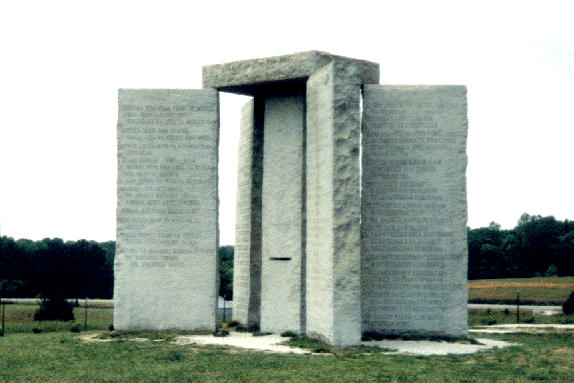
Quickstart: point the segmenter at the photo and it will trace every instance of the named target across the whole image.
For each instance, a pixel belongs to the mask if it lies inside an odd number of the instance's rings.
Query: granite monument
[[[288,331],[319,337],[338,347],[358,345],[363,333],[436,335],[463,337],[467,335],[466,238],[466,144],[467,132],[466,87],[457,85],[423,86],[379,86],[379,64],[312,50],[289,55],[203,66],[203,90],[120,90],[118,130],[118,210],[115,302],[115,324],[117,329],[211,329],[215,327],[218,224],[217,219],[217,183],[218,91],[253,96],[241,110],[234,269],[234,317],[250,328],[277,333]]]

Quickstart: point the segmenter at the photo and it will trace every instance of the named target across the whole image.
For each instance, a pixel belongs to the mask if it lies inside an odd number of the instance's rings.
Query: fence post
[[[88,312],[88,299],[86,296],[84,305],[85,311],[85,316],[84,327],[84,331],[87,331]]]
[[[516,305],[517,303],[517,324],[521,323],[520,322],[520,301],[519,292],[517,292]]]
[[[3,336],[5,332],[5,303],[1,296],[0,299],[0,308],[2,313],[1,317],[1,335]]]

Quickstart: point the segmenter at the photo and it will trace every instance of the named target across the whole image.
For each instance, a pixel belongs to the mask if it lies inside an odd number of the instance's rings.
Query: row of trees
[[[520,217],[515,228],[510,230],[502,230],[500,225],[494,222],[490,223],[489,227],[468,230],[469,263],[468,274],[469,279],[516,278],[525,278],[541,276],[574,276],[574,221],[560,221],[551,216],[530,215],[526,213]]]
[[[58,238],[35,241],[27,239],[14,240],[12,237],[0,237],[0,297],[24,298],[41,296],[45,297],[92,298],[111,299],[113,295],[113,268],[115,253],[115,241],[99,242],[83,240],[66,242]],[[223,246],[219,249],[220,263],[220,287],[219,294],[228,300],[232,299],[233,260],[234,250],[233,246]]]
[[[6,297],[34,297],[41,295],[45,297],[62,296],[68,297],[111,298],[113,293],[113,263],[115,252],[115,241],[101,243],[84,240],[66,242],[58,238],[35,241],[27,239],[20,239],[16,241],[12,238],[4,236],[0,238],[0,286],[2,295]]]
[[[101,242],[83,240],[65,242],[58,238],[33,241],[26,239],[15,240],[5,236],[0,238],[0,295],[7,297],[66,296],[111,299],[113,295],[113,267],[115,252],[115,241]],[[493,222],[487,228],[468,229],[469,262],[468,279],[523,278],[542,276],[574,276],[574,221],[560,221],[551,216],[531,216],[525,213],[520,218],[516,227],[510,230],[502,230],[500,226]],[[223,246],[219,249],[220,267],[220,287],[219,294],[228,300],[232,300],[232,286],[234,250],[233,246]]]

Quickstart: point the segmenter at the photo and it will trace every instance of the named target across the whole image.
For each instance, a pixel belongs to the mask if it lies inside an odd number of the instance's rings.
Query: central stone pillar
[[[308,193],[307,198],[308,235],[307,248],[307,330],[310,335],[320,337],[337,346],[347,346],[359,344],[361,336],[360,309],[360,165],[359,161],[360,145],[360,79],[355,65],[339,60],[335,60],[312,75],[307,82],[308,121],[307,180]]]
[[[293,91],[268,94],[264,96],[264,147],[263,170],[262,211],[262,256],[261,331],[278,333],[289,330],[298,333],[304,333],[305,271],[304,242],[305,238],[304,209],[305,182],[304,177],[304,147],[305,103],[304,89]]]
[[[356,345],[360,342],[361,332],[360,287],[360,92],[362,83],[378,83],[379,64],[314,51],[283,56],[241,61],[203,67],[203,87],[254,96],[252,110],[247,106],[243,109],[238,189],[238,209],[236,236],[237,251],[234,273],[234,316],[249,326],[266,331],[279,332],[288,330],[320,337],[336,346]],[[261,137],[263,141],[263,157],[257,157],[260,149],[255,142]]]

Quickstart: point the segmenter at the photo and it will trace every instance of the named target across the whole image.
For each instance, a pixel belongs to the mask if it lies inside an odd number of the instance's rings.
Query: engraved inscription
[[[460,294],[465,289],[460,272],[453,277],[453,268],[465,269],[461,236],[465,236],[466,224],[466,209],[464,177],[466,159],[463,150],[466,140],[466,129],[456,118],[464,109],[464,97],[442,97],[442,88],[435,94],[436,89],[401,88],[385,90],[373,87],[365,96],[365,114],[363,130],[363,201],[362,216],[363,324],[366,329],[391,331],[416,330],[448,332],[445,326],[449,308],[458,303]]]
[[[214,89],[120,89],[117,131],[118,158],[116,245],[114,292],[114,327],[119,330],[163,330],[172,329],[213,331],[216,322],[218,229],[217,174],[219,126],[218,115],[218,92]]]
[[[119,105],[118,142],[118,215],[117,219],[119,243],[118,254],[119,260],[126,260],[129,267],[164,268],[182,268],[190,265],[197,256],[213,250],[198,248],[199,238],[214,236],[215,225],[204,225],[205,209],[215,209],[214,200],[217,192],[214,188],[217,171],[217,162],[206,163],[205,159],[213,158],[217,150],[217,103],[207,99],[178,99],[174,101],[168,97],[139,104],[131,100]],[[135,249],[136,255],[126,253]]]

